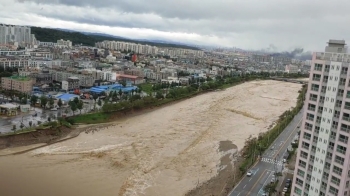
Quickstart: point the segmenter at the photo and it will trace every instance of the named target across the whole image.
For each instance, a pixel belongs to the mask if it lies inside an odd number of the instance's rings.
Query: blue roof
[[[136,86],[132,86],[130,87],[125,87],[120,89],[124,92],[129,92],[138,88]]]
[[[72,99],[72,98],[79,97],[78,95],[72,94],[63,94],[56,96],[57,99],[61,99],[63,101],[68,101]]]

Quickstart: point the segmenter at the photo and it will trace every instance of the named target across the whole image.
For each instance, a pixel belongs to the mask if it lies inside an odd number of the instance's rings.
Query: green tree
[[[131,95],[134,95],[135,90],[133,88],[131,91]]]
[[[158,91],[156,94],[156,98],[159,99],[163,99],[164,97],[162,93]]]
[[[59,107],[60,109],[63,104],[61,99],[59,99],[57,104]]]
[[[124,88],[126,85],[126,81],[122,81],[121,80],[120,85],[121,83]]]
[[[34,95],[32,95],[30,99],[30,102],[32,106],[36,106],[35,105],[38,100],[38,97]]]
[[[120,100],[123,93],[121,89],[119,89],[118,93],[120,97]]]
[[[51,96],[49,99],[49,104],[50,108],[53,108],[54,104],[54,100]]]
[[[98,97],[98,95],[97,94],[93,94],[94,104],[94,111],[96,108],[96,101]]]
[[[268,194],[269,195],[271,195],[277,192],[276,187],[277,183],[270,183],[266,185],[263,187],[264,192]]]
[[[74,104],[78,104],[79,102],[79,100],[76,96],[73,101],[76,103]]]
[[[79,109],[81,115],[81,109],[82,111],[83,107],[84,104],[82,100],[79,100],[78,104],[75,105],[77,105],[77,109]]]
[[[16,125],[13,125],[12,130],[15,134],[16,129]]]
[[[40,103],[42,108],[43,107],[45,110],[48,100],[46,96],[42,95],[40,98]]]
[[[71,101],[70,100],[69,105],[73,113],[73,117],[75,115],[75,111],[79,108],[77,108],[77,104],[73,101]]]
[[[99,99],[97,103],[97,104],[100,108],[102,104],[102,101]]]

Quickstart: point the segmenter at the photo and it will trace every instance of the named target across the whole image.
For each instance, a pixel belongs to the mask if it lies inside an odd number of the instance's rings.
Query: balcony
[[[318,119],[317,118],[316,123],[321,123],[321,121],[322,120]]]
[[[321,92],[322,93],[326,93],[326,89],[322,89]],[[317,90],[317,92],[318,92],[318,91]]]
[[[302,149],[303,148],[307,150],[309,150],[309,146],[302,145]]]
[[[311,92],[312,91],[318,92],[319,90],[319,88],[311,88]]]
[[[350,117],[346,117],[344,115],[342,119],[346,121],[350,122]]]
[[[346,151],[346,150],[341,149],[337,148],[337,152],[338,152],[345,155]]]
[[[315,77],[313,77],[312,80],[315,81],[321,81],[321,78]]]
[[[350,98],[350,94],[348,94],[347,93],[346,98]]]
[[[345,105],[344,108],[348,110],[350,110],[350,105]]]
[[[303,138],[307,140],[310,140],[312,138],[308,136],[304,136]]]
[[[315,67],[314,70],[317,71],[322,71],[322,67]]]
[[[330,138],[334,140],[337,138],[333,135],[331,135]]]
[[[331,70],[328,68],[327,70],[327,68],[323,71],[327,73]]]
[[[328,79],[324,79],[323,82],[323,83],[327,83],[328,81]]]
[[[314,119],[314,117],[307,116],[307,118],[306,119],[310,121],[313,121]]]
[[[344,94],[342,93],[338,93],[337,96],[343,97]]]
[[[340,84],[339,82],[339,86],[345,86],[345,82],[341,82]]]
[[[350,133],[350,128],[341,127],[341,129],[340,130],[345,132]]]
[[[340,138],[337,140],[346,144],[348,143],[348,139],[342,138]]]
[[[343,166],[344,165],[344,161],[336,159],[335,158],[335,162]]]
[[[316,107],[308,107],[308,110],[313,111],[317,110],[314,108]]]
[[[315,101],[316,103],[317,99],[318,98],[313,97],[310,97],[310,99],[308,100]]]

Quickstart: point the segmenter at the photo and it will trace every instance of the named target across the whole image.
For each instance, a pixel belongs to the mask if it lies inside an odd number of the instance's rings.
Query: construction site
[[[135,196],[140,195],[155,196],[159,195],[178,196],[183,195],[214,177],[227,166],[222,163],[222,158],[226,156],[226,162],[233,164],[239,155],[237,152],[242,149],[247,139],[267,130],[279,117],[282,113],[296,105],[298,93],[302,86],[301,84],[265,80],[244,83],[221,91],[211,92],[189,99],[146,113],[116,121],[110,124],[102,125],[97,129],[91,129],[92,126],[86,126],[86,131],[81,133],[78,137],[31,151],[26,153],[12,156],[0,157],[1,167],[0,175],[7,180],[0,184],[0,190],[4,190],[5,195],[13,195],[13,191],[17,191],[16,195],[44,195],[75,195]],[[15,182],[18,190],[9,189]],[[6,149],[7,152],[15,149]],[[21,178],[21,183],[16,182]]]

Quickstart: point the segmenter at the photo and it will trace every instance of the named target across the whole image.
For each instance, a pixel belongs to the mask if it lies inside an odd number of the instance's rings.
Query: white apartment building
[[[28,46],[35,45],[36,43],[35,35],[31,34],[31,28],[29,27],[12,25],[8,25],[0,24],[0,44],[8,44],[16,42],[21,46]]]
[[[70,40],[66,40],[60,39],[61,40],[57,40],[57,46],[60,47],[72,48],[72,42]]]
[[[4,57],[0,57],[0,67],[5,68],[3,69],[7,68],[20,67],[26,67],[30,64],[29,63],[28,59],[23,59]]]
[[[350,133],[350,81],[349,72],[350,54],[347,53],[347,48],[344,40],[330,40],[325,48],[325,52],[317,52],[313,54],[310,76],[307,93],[305,100],[304,116],[302,122],[299,145],[292,186],[291,195],[296,196],[349,196],[350,192],[350,145],[349,141]]]

